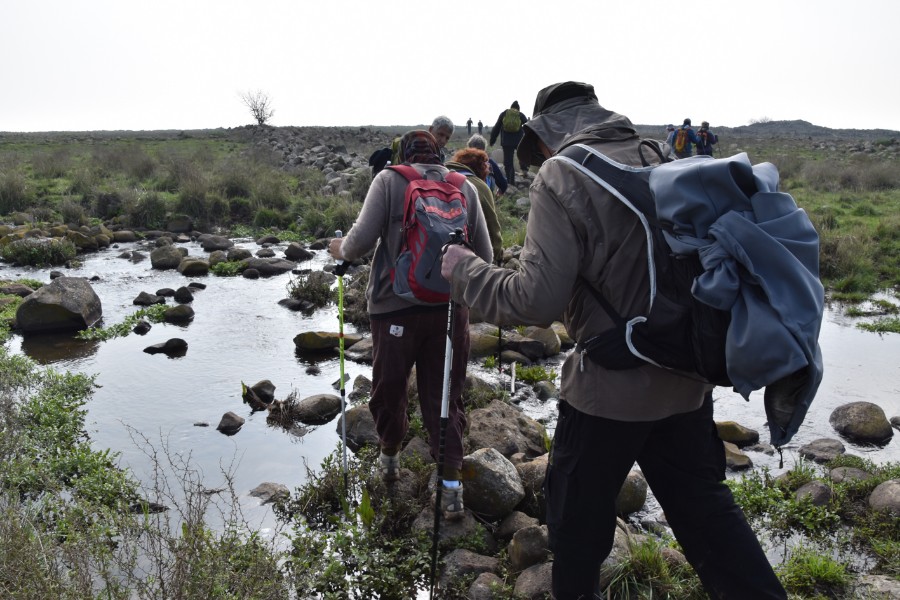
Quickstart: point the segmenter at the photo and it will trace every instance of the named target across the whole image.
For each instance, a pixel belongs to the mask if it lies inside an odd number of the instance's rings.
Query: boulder
[[[165,342],[149,346],[144,349],[144,352],[150,354],[155,354],[162,353],[172,357],[178,357],[183,356],[187,353],[188,346],[187,342],[180,338],[171,338]]]
[[[533,565],[541,563],[549,558],[548,530],[546,525],[530,526],[519,530],[513,535],[508,547],[508,553],[510,568],[513,572],[520,572]]]
[[[628,474],[617,496],[615,505],[617,514],[622,515],[628,515],[636,512],[642,509],[646,501],[647,497],[648,485],[646,480],[640,471],[632,470]]]
[[[290,409],[291,414],[294,419],[305,424],[314,425],[318,425],[330,422],[336,416],[341,413],[341,398],[333,394],[319,394],[307,397],[293,404]]]
[[[167,309],[164,313],[163,318],[164,321],[170,323],[183,324],[191,321],[194,317],[194,309],[187,305],[178,305]]]
[[[139,306],[150,306],[158,304],[165,304],[167,300],[163,297],[143,291],[142,291],[133,299],[133,304]]]
[[[207,252],[212,252],[218,250],[226,250],[234,245],[234,242],[228,238],[223,236],[204,234],[199,237],[198,240],[203,250]]]
[[[249,492],[250,496],[260,498],[262,505],[280,500],[287,500],[290,496],[290,490],[283,484],[268,482],[264,482]]]
[[[190,257],[184,257],[177,267],[178,272],[187,277],[204,276],[208,274],[210,266],[208,261],[200,258]]]
[[[245,265],[245,269],[255,269],[261,277],[269,277],[289,272],[295,268],[296,264],[288,260],[277,258],[250,258],[240,261]]]
[[[158,247],[151,251],[150,255],[151,265],[152,269],[165,270],[177,269],[181,262],[187,255],[187,249],[169,244]]]
[[[715,422],[719,438],[726,442],[729,442],[741,448],[755,444],[759,442],[759,433],[756,431],[743,426],[733,421]]]
[[[518,510],[532,517],[541,519],[545,518],[546,504],[543,492],[543,487],[549,455],[546,453],[532,460],[515,464],[515,466],[526,494],[517,507]]]
[[[443,558],[443,565],[440,577],[441,587],[445,588],[452,582],[462,577],[484,573],[496,573],[499,569],[499,560],[494,557],[484,556],[463,548],[456,548]]]
[[[102,316],[102,306],[100,300],[87,279],[74,277],[59,277],[25,297],[16,312],[16,325],[24,334],[59,331],[72,331],[85,329],[94,325]]]
[[[796,490],[794,494],[795,500],[799,502],[808,499],[814,506],[825,506],[830,503],[832,496],[832,490],[828,485],[820,481],[815,480],[806,483]]]
[[[514,586],[514,592],[517,598],[521,598],[529,600],[542,600],[550,597],[551,588],[552,562],[548,562],[531,566],[517,576]]]
[[[738,448],[738,446],[730,442],[723,441],[726,459],[726,466],[730,469],[736,471],[748,469],[753,466],[752,460]]]
[[[347,424],[347,447],[351,450],[355,452],[366,445],[370,445],[378,447],[379,440],[375,425],[374,420],[367,404],[347,408],[345,415],[338,421],[336,428],[337,435],[342,435],[343,425],[344,418]]]
[[[871,402],[859,401],[838,406],[830,415],[829,421],[836,431],[854,442],[879,444],[890,440],[893,434],[891,425],[881,407]]]
[[[820,438],[800,447],[799,452],[802,457],[807,458],[818,463],[825,463],[829,462],[845,452],[845,447],[840,441],[832,438]]]
[[[868,502],[870,507],[874,510],[887,512],[900,517],[900,479],[891,479],[883,482],[876,487],[869,496]]]
[[[296,349],[302,351],[314,352],[331,351],[339,349],[340,341],[340,335],[336,332],[312,331],[298,333],[293,339]],[[350,333],[344,333],[344,345],[345,351],[362,339],[362,335]]]
[[[545,429],[540,423],[524,414],[519,408],[499,400],[494,400],[487,407],[471,411],[468,419],[469,423],[465,446],[470,449],[493,448],[506,457],[521,452],[528,457],[537,457],[547,452],[544,443]]]
[[[290,261],[301,262],[309,260],[315,256],[316,254],[304,248],[297,242],[290,242],[284,252],[285,258]]]
[[[465,487],[465,501],[466,508],[482,515],[489,520],[499,519],[509,514],[525,496],[525,491],[514,465],[499,452],[492,448],[481,448],[463,458],[462,475]]]
[[[531,339],[541,342],[544,347],[544,357],[554,356],[561,351],[561,341],[556,331],[552,328],[545,328],[534,326],[530,326],[525,328],[523,335]]]
[[[226,435],[233,435],[238,432],[245,422],[244,418],[230,411],[223,415],[217,427],[219,431]]]

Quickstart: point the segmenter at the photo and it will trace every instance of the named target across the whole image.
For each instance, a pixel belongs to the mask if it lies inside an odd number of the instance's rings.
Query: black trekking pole
[[[334,270],[335,273],[338,277],[338,308],[339,330],[339,346],[340,366],[339,375],[341,402],[342,424],[342,450],[343,454],[342,461],[344,488],[345,493],[349,491],[348,480],[347,446],[346,403],[344,349],[345,351],[344,327],[343,290],[343,277],[350,264],[342,260],[337,260],[337,265]],[[335,238],[342,238],[342,230],[335,230]]]
[[[449,302],[448,315],[447,335],[445,347],[445,358],[443,378],[437,470],[437,476],[435,489],[436,495],[435,499],[430,590],[429,598],[433,599],[435,586],[438,555],[440,520],[445,456],[446,432],[449,419],[449,401],[451,382],[451,374],[456,306],[451,297]],[[451,233],[447,245],[464,243],[462,229],[458,229]]]

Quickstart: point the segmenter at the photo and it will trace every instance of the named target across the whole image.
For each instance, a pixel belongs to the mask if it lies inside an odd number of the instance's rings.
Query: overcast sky
[[[708,0],[562,0],[510,2],[506,0],[283,0],[0,0],[0,131],[197,129],[241,126],[253,121],[239,94],[260,89],[272,99],[272,125],[414,125],[445,113],[460,126],[470,117],[490,125],[514,99],[530,117],[536,91],[549,84],[570,79],[594,84],[601,104],[642,124],[708,120],[714,126],[740,126],[757,119],[800,119],[831,128],[900,129],[900,3],[896,0]]]

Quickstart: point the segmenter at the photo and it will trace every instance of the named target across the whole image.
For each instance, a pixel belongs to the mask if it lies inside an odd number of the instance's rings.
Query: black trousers
[[[612,548],[616,520],[615,500],[627,474],[637,461],[691,565],[695,568],[709,597],[731,600],[787,599],[786,593],[772,569],[756,537],[725,483],[725,453],[714,424],[711,394],[699,410],[651,422],[622,422],[586,415],[562,401],[544,488],[550,545],[554,555],[552,586],[555,600],[591,599],[598,593],[600,565]]]
[[[504,161],[504,172],[509,184],[515,185],[515,165],[514,165],[517,146],[502,146]]]

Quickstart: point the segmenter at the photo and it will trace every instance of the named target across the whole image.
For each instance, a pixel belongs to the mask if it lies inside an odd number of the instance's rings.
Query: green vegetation
[[[119,337],[123,337],[128,335],[140,320],[146,319],[154,323],[161,323],[164,319],[164,314],[169,307],[164,304],[158,304],[146,308],[140,309],[131,315],[127,316],[122,322],[106,327],[91,327],[77,332],[76,337],[83,340],[99,340],[103,341]]]
[[[517,377],[527,384],[532,385],[542,381],[548,381],[552,382],[556,379],[557,374],[554,370],[545,368],[543,365],[535,365],[527,366],[517,365],[516,370]]]
[[[231,526],[217,534],[204,522],[211,500],[195,470],[178,458],[150,449],[162,467],[181,480],[184,505],[160,512],[148,503],[129,473],[118,468],[116,454],[92,449],[85,428],[85,406],[94,386],[93,378],[42,370],[25,357],[10,355],[0,347],[0,567],[0,597],[18,600],[117,598],[238,598],[281,599],[289,596],[272,543],[249,529],[234,509],[222,515]],[[172,491],[158,481],[152,493],[154,498],[173,498]],[[229,503],[238,503],[232,489]]]
[[[290,298],[307,302],[316,307],[322,307],[336,300],[336,292],[331,289],[331,281],[334,279],[322,272],[301,273],[287,283],[287,291]]]
[[[700,600],[708,597],[702,587],[699,579],[689,564],[683,561],[676,561],[666,556],[664,543],[654,538],[645,538],[639,541],[630,543],[628,555],[624,561],[612,569],[608,591],[609,598],[656,598],[674,600]]]
[[[14,264],[34,266],[63,265],[77,256],[76,247],[70,240],[62,238],[25,238],[11,242],[0,249],[0,256],[5,260]]]

